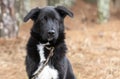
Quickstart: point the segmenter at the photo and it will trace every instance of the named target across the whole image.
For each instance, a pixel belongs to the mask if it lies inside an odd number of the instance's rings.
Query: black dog
[[[49,60],[47,64],[35,79],[75,79],[75,77],[73,73],[71,65],[69,61],[65,56],[67,48],[64,39],[65,39],[64,28],[64,18],[68,15],[71,17],[73,17],[73,13],[64,7],[62,6],[53,7],[51,6],[47,6],[49,7],[41,8],[35,8],[30,11],[26,16],[24,19],[24,22],[26,22],[30,19],[32,19],[34,22],[33,26],[31,30],[31,36],[27,44],[27,48],[26,65],[26,69],[29,79],[31,79],[39,70],[41,66],[46,60],[49,55],[50,51],[49,48],[54,47],[53,54],[53,55]]]

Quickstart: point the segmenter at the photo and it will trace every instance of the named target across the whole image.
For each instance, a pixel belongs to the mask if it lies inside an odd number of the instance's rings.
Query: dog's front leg
[[[67,60],[68,66],[66,77],[66,79],[76,79],[74,74],[73,73],[72,67],[69,61],[70,60]]]
[[[35,71],[37,67],[37,63],[35,62],[27,55],[26,58],[26,62],[25,60],[26,66],[26,68],[27,74],[29,78],[30,79],[31,79],[32,76],[34,71]]]

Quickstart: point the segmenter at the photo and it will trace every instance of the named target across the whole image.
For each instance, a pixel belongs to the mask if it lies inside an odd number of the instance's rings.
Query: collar
[[[44,41],[38,37],[40,37],[40,35],[38,33],[31,31],[31,35],[32,39],[34,39],[36,41],[41,43],[45,45],[45,47],[47,50],[51,50],[51,47],[54,47],[54,45],[50,45],[50,42],[45,43],[47,42],[45,41]]]
[[[46,49],[50,51],[52,47],[45,46]]]

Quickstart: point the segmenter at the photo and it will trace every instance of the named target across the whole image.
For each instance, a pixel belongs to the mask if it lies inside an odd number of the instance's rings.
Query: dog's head
[[[35,22],[34,23],[32,30],[34,32],[37,34],[39,34],[40,38],[45,41],[50,41],[59,39],[58,38],[60,33],[63,32],[64,32],[64,26],[63,22],[64,24],[64,19],[66,16],[67,15],[71,17],[73,17],[73,13],[69,10],[66,8],[62,6],[53,7],[51,6],[47,6],[49,7],[41,8],[36,8],[32,9],[26,16],[25,15],[24,22],[26,22],[30,19],[31,19]]]

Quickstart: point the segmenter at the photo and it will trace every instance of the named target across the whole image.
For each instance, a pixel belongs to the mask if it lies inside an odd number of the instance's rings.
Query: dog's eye
[[[56,18],[54,19],[57,21],[60,19]]]
[[[45,22],[46,22],[48,18],[46,17],[48,16],[43,16],[45,17],[41,17],[40,22],[44,23]]]
[[[55,17],[54,22],[59,23],[60,21],[57,17],[56,19]]]
[[[44,16],[44,20],[48,21],[47,20],[47,16]]]
[[[60,20],[57,18],[52,19],[56,22],[58,22]]]

